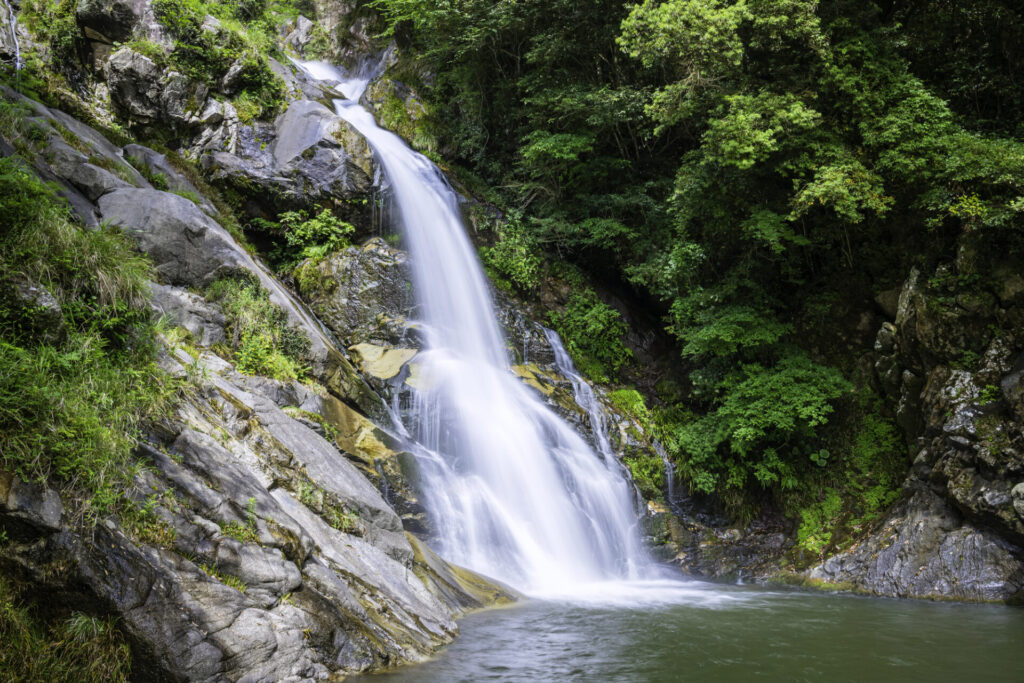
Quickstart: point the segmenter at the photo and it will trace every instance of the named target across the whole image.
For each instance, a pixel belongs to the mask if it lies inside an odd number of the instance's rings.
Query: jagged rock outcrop
[[[0,551],[0,563],[56,595],[72,595],[77,601],[90,601],[119,616],[137,652],[136,672],[197,681],[322,679],[333,672],[359,671],[422,658],[456,634],[453,618],[460,611],[514,597],[507,590],[437,559],[418,540],[406,538],[397,515],[374,488],[329,442],[262,395],[238,387],[239,375],[226,362],[206,353],[195,359],[180,350],[164,361],[171,373],[200,378],[176,415],[161,422],[148,443],[140,445],[140,459],[148,465],[136,481],[141,511],[127,511],[92,530],[71,524],[55,492],[0,475],[0,523],[13,540]]]
[[[1024,442],[1022,436],[1024,358],[1014,323],[1024,314],[1016,282],[1020,278],[1013,271],[994,269],[997,276],[979,284],[969,245],[963,246],[957,263],[941,265],[930,279],[914,268],[899,294],[894,319],[880,328],[875,347],[878,357],[875,365],[880,385],[897,407],[897,418],[910,443],[914,461],[904,486],[906,497],[875,532],[855,546],[812,569],[809,576],[882,595],[1004,601],[1019,601],[1024,593],[1024,518],[1014,492],[1024,479]]]
[[[153,310],[184,330],[185,346],[170,349],[162,364],[181,384],[182,397],[174,414],[155,418],[136,454],[142,465],[131,492],[139,505],[119,508],[94,527],[54,491],[0,472],[0,526],[7,540],[0,549],[0,570],[15,574],[45,594],[93,613],[116,615],[135,652],[133,674],[143,680],[311,680],[424,658],[455,635],[454,617],[465,610],[515,598],[510,590],[442,561],[404,528],[423,528],[422,512],[413,499],[397,502],[381,494],[401,485],[399,441],[368,418],[384,405],[304,306],[202,208],[213,205],[153,188],[131,163],[145,163],[149,174],[163,174],[170,187],[192,193],[154,151],[134,146],[127,153],[81,122],[5,90],[2,96],[27,104],[51,154],[37,155],[37,172],[62,183],[74,209],[91,225],[102,219],[121,227],[156,264],[161,283],[153,285]],[[321,382],[308,385],[243,374],[208,349],[225,339],[226,316],[219,306],[194,293],[221,275],[238,271],[258,280],[295,329],[309,339],[314,374]],[[45,307],[46,294],[27,282],[18,292]]]
[[[104,67],[105,77],[115,112],[137,125],[147,126],[162,123],[170,125],[175,131],[184,132],[199,124],[220,122],[215,118],[220,110],[214,105],[212,110],[207,109],[209,90],[205,84],[195,81],[176,71],[169,71],[159,66],[150,58],[127,47],[122,47],[111,54]]]
[[[140,20],[138,3],[125,0],[114,0],[110,2],[102,2],[98,0],[79,0],[75,8],[75,14],[77,21],[89,39],[110,43],[124,41],[132,36]]]
[[[379,345],[398,345],[403,343],[412,326],[410,319],[415,317],[415,304],[411,290],[412,275],[405,252],[389,246],[379,238],[373,238],[360,247],[350,247],[321,261],[304,263],[299,266],[297,279],[300,295],[345,344],[371,343]]]
[[[209,138],[201,137],[196,144],[196,149],[204,152],[200,162],[216,182],[247,190],[250,201],[265,193],[262,208],[300,206],[342,199],[363,198],[373,186],[377,172],[370,149],[361,136],[322,103],[303,99],[292,102],[273,124],[258,123],[250,127],[240,127],[225,152],[223,141],[215,135]]]
[[[357,65],[361,58],[374,52],[377,48],[376,36],[381,33],[384,27],[375,8],[368,4],[354,0],[315,0],[314,4],[318,21],[329,41],[329,54],[339,62],[351,67]]]

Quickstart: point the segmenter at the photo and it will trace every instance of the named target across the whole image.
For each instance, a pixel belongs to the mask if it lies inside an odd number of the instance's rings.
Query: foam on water
[[[589,415],[598,441],[597,451],[511,373],[505,340],[498,326],[486,279],[465,230],[457,196],[438,168],[392,133],[379,127],[371,114],[356,102],[366,86],[367,75],[354,77],[323,63],[302,63],[308,74],[341,88],[347,99],[335,100],[337,114],[365,136],[388,178],[397,216],[410,253],[416,295],[424,313],[425,349],[416,359],[421,378],[404,426],[415,444],[427,508],[435,528],[439,552],[449,560],[504,581],[530,594],[577,600],[628,596],[630,600],[664,594],[668,584],[630,585],[616,582],[654,578],[658,575],[639,542],[634,490],[608,445],[600,410],[591,388],[579,378],[554,332],[549,334],[563,372],[572,380],[577,398]],[[680,582],[672,582],[671,589],[679,598]]]

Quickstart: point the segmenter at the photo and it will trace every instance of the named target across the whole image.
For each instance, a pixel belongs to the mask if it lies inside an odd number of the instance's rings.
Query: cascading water
[[[24,64],[21,55],[19,39],[17,33],[17,16],[9,0],[3,0],[3,4],[7,17],[7,28],[9,32],[14,50],[14,67],[16,71],[21,70]]]
[[[420,379],[406,428],[421,447],[418,454],[426,502],[437,531],[440,550],[448,559],[504,581],[533,594],[576,592],[581,584],[646,577],[650,566],[640,543],[632,501],[632,489],[612,455],[600,423],[600,453],[595,453],[575,431],[536,398],[510,371],[505,342],[497,324],[487,282],[463,227],[457,197],[438,168],[392,133],[379,128],[371,114],[357,104],[367,80],[349,78],[326,64],[306,63],[302,65],[313,78],[334,81],[348,99],[336,101],[337,114],[364,135],[375,152],[389,180],[395,206],[411,254],[415,291],[424,312],[425,350],[416,357]],[[584,385],[573,372],[578,394]]]

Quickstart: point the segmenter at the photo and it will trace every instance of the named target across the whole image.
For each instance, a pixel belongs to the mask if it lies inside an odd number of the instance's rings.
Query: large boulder
[[[102,1],[98,0],[79,0],[75,8],[76,19],[86,36],[92,40],[110,43],[124,41],[131,37],[140,18],[135,7],[138,3],[127,0]]]
[[[316,314],[343,343],[350,346],[361,343],[396,346],[407,343],[410,332],[410,319],[415,316],[415,304],[412,292],[411,275],[406,252],[387,245],[381,238],[373,238],[361,246],[346,248],[322,260],[305,262],[297,269],[299,293]]]
[[[968,600],[973,601],[1017,601],[1024,595],[1024,568],[1020,561],[1019,549],[964,521],[961,515],[937,495],[922,489],[898,507],[879,530],[849,550],[832,557],[809,572],[809,577],[823,582],[848,586],[863,591],[885,596]]]
[[[143,123],[155,123],[161,115],[160,100],[162,90],[160,81],[163,71],[153,60],[127,47],[123,47],[112,54],[105,65],[105,75],[110,94],[111,102],[117,112],[129,119]]]
[[[206,152],[201,159],[202,166],[221,184],[245,188],[258,200],[258,194],[250,191],[256,188],[267,196],[258,210],[272,213],[276,209],[344,199],[363,199],[373,186],[377,171],[370,148],[362,137],[348,124],[321,103],[306,99],[295,100],[271,125],[240,126],[226,152],[223,140],[215,135],[200,140],[196,145]]]
[[[210,110],[207,102],[209,91],[206,85],[175,71],[168,71],[158,65],[150,58],[125,46],[112,53],[105,63],[104,72],[113,108],[115,112],[135,125],[148,126],[167,123],[175,132],[186,132],[205,122],[219,123],[223,116],[217,118],[215,112]]]
[[[238,269],[254,269],[251,259],[234,241],[225,229],[208,216],[193,201],[177,195],[157,189],[120,189],[100,197],[98,204],[101,214],[113,224],[120,226],[137,241],[141,249],[149,255],[162,279],[171,284],[203,288],[219,277]]]

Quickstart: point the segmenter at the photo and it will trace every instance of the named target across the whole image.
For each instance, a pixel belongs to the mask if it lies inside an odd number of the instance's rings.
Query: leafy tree
[[[851,386],[837,367],[851,367],[846,354],[829,348],[828,336],[842,334],[844,322],[823,320],[819,302],[832,301],[865,311],[881,281],[891,288],[912,264],[950,257],[964,235],[971,234],[980,248],[1020,253],[1024,205],[1024,147],[1020,138],[1020,34],[1021,10],[1008,0],[855,2],[851,0],[644,0],[636,4],[597,0],[427,2],[423,0],[378,0],[403,48],[419,57],[408,73],[434,72],[437,79],[414,84],[429,97],[441,153],[501,190],[500,202],[522,213],[520,240],[574,263],[596,279],[631,286],[645,306],[660,315],[679,347],[686,409],[666,434],[681,472],[694,489],[727,495],[742,505],[767,490],[784,497],[819,471],[843,467],[849,451],[827,444],[828,420]],[[586,339],[589,304],[576,295],[558,322]],[[576,348],[577,355],[601,359],[600,348]]]

